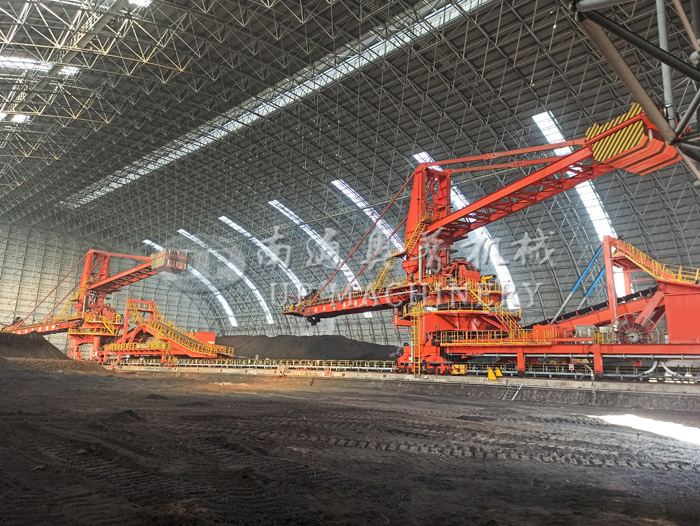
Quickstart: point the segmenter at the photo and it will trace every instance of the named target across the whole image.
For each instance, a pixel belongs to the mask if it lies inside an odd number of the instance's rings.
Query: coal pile
[[[322,360],[395,360],[402,350],[396,346],[381,345],[349,339],[342,336],[291,336],[283,335],[271,337],[262,335],[254,336],[237,335],[217,337],[216,344],[234,347],[236,357],[253,359],[257,356],[261,359],[299,359]]]
[[[76,361],[71,359],[40,335],[35,333],[30,333],[26,335],[17,335],[9,333],[0,333],[0,370],[7,369],[21,369],[42,372],[70,372],[102,374],[107,374],[104,368],[96,362],[90,361]]]
[[[30,333],[26,335],[17,335],[9,333],[0,333],[0,357],[5,358],[47,359],[56,360],[70,360],[66,355],[40,335],[35,333]]]

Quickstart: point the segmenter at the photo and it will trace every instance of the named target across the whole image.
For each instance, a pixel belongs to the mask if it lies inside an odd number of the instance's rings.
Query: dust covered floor
[[[258,379],[253,383],[241,383],[233,376],[96,375],[88,371],[50,371],[9,360],[0,366],[0,523],[10,525],[262,524],[541,525],[561,524],[658,525],[700,523],[700,447],[603,423],[585,415],[631,411],[578,406],[542,405],[461,397],[441,397],[363,389],[338,381]],[[700,425],[699,413],[634,411],[639,415]]]

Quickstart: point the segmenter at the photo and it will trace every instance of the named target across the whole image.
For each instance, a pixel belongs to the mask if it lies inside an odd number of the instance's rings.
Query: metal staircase
[[[385,262],[379,275],[376,279],[371,288],[375,291],[380,291],[385,287],[394,268],[398,259],[397,257],[391,256]]]
[[[506,389],[501,398],[501,400],[514,401],[517,397],[523,386],[522,384],[518,385],[511,384],[506,387]]]
[[[421,347],[420,343],[421,335],[421,329],[420,325],[421,321],[421,316],[423,311],[422,307],[422,303],[419,302],[414,305],[412,311],[411,338],[413,353],[413,359],[412,363],[414,376],[419,376],[421,373]]]
[[[663,281],[684,284],[691,284],[696,285],[700,284],[700,269],[696,268],[663,264],[655,260],[648,255],[632,245],[626,243],[619,240],[613,240],[614,246],[616,250],[613,254],[613,259],[625,258],[631,262],[640,269],[659,281]]]
[[[137,325],[140,329],[151,337],[146,341],[126,343],[122,342],[113,343],[105,346],[105,350],[110,352],[131,353],[144,353],[148,351],[160,352],[163,357],[163,362],[169,365],[177,365],[178,361],[175,355],[183,355],[194,357],[215,358],[222,354],[233,354],[233,349],[228,347],[200,342],[184,330],[178,327],[169,321],[165,321],[157,306],[152,302],[128,299],[127,305],[130,321]]]
[[[514,336],[520,332],[522,328],[517,318],[513,314],[502,308],[500,308],[496,311],[497,313],[497,318],[507,330],[510,335]]]
[[[400,256],[400,254],[395,254],[386,260],[379,275],[371,287],[375,291],[379,291],[385,287]],[[404,249],[404,253],[408,253],[412,251],[420,240],[420,239],[428,224],[428,221],[421,221],[416,228]]]

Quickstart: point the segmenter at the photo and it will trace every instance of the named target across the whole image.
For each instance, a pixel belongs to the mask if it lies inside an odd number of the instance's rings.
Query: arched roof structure
[[[309,290],[324,284],[337,265],[329,249],[344,259],[373,222],[370,214],[335,183],[340,180],[375,211],[381,211],[417,165],[416,154],[441,159],[545,144],[549,139],[533,117],[547,113],[565,139],[581,137],[589,126],[623,113],[634,101],[582,33],[568,4],[553,0],[374,1],[180,0],[11,0],[0,7],[0,222],[15,229],[44,230],[82,245],[139,253],[150,250],[143,240],[193,251],[195,267],[209,282],[187,277],[178,286],[184,295],[201,298],[218,290],[232,308],[238,327],[234,327],[222,303],[208,298],[216,329],[272,334],[303,331],[296,322],[283,319],[278,305],[285,288],[297,289],[290,272]],[[488,234],[509,273],[528,322],[553,314],[597,249],[602,219],[617,234],[663,261],[687,265],[700,263],[700,198],[690,171],[681,162],[645,177],[615,172],[594,181],[587,195],[573,190],[488,226]],[[641,36],[657,42],[654,1],[640,1],[608,8],[605,14]],[[475,200],[524,174],[518,169],[456,178],[455,185],[467,200]],[[662,102],[659,63],[620,41],[618,47],[646,90]],[[393,339],[389,317],[377,316],[336,322],[343,332],[363,338]],[[668,9],[671,52],[686,57],[690,48],[674,10]],[[677,108],[683,111],[696,93],[694,84],[678,77],[674,86]],[[388,229],[399,225],[408,208],[408,192],[384,216]],[[542,240],[542,257],[525,257],[517,250],[525,236]],[[271,260],[251,238],[289,248]],[[355,272],[368,254],[362,248],[346,264]],[[276,201],[291,210],[302,225],[270,204]],[[225,224],[221,216],[242,227],[247,236]],[[369,271],[358,280],[362,285],[372,280]],[[268,317],[260,296],[273,307]],[[177,231],[197,236],[199,245]],[[348,285],[339,272],[337,287]],[[493,257],[482,262],[493,271]]]

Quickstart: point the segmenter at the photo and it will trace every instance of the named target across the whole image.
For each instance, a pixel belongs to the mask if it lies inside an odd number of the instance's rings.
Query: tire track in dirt
[[[508,418],[475,416],[477,422],[456,419],[455,413],[442,412],[449,417],[449,424],[428,424],[414,418],[410,419],[381,410],[372,411],[370,415],[360,412],[330,410],[327,403],[315,408],[313,404],[306,404],[292,416],[277,416],[290,412],[280,408],[273,414],[258,415],[253,419],[246,416],[250,409],[240,405],[238,418],[232,421],[227,414],[227,426],[220,423],[158,423],[173,432],[186,434],[198,431],[205,435],[245,436],[280,442],[299,440],[300,436],[324,437],[327,443],[334,437],[336,441],[365,442],[360,438],[370,433],[397,437],[403,450],[425,450],[422,441],[456,442],[459,449],[453,455],[468,458],[486,458],[537,459],[543,462],[556,462],[577,465],[602,465],[652,469],[670,469],[684,471],[698,471],[698,466],[693,463],[646,454],[641,447],[635,448],[621,442],[619,434],[616,430],[609,437],[600,434],[601,428],[608,425],[589,418],[575,415],[529,417],[526,422],[529,429],[523,430],[524,420],[512,417]],[[669,440],[660,437],[657,441],[668,451]],[[682,458],[683,447],[670,448]],[[384,440],[385,448],[392,450],[392,440]],[[299,433],[289,433],[281,430],[299,428]],[[324,443],[321,438],[309,438],[311,442]],[[482,429],[493,426],[497,429],[493,431]],[[314,416],[307,421],[304,413]],[[416,442],[405,442],[408,437]],[[589,435],[588,429],[597,431]],[[473,444],[465,448],[464,443]]]

